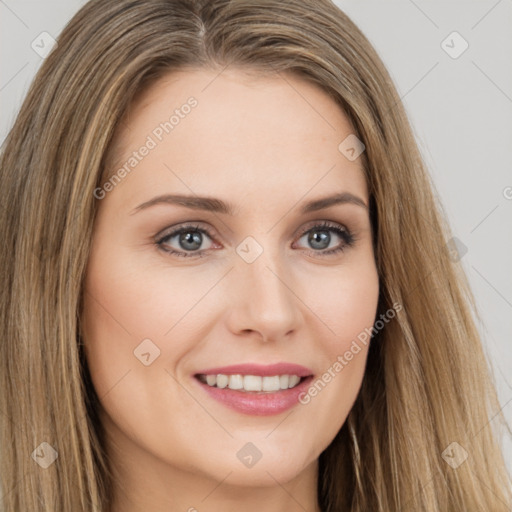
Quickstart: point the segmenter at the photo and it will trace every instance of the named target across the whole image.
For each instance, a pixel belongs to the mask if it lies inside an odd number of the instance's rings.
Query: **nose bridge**
[[[252,237],[248,237],[237,247],[237,251],[235,279],[239,280],[237,298],[237,303],[234,307],[240,328],[244,330],[257,330],[266,338],[278,338],[297,327],[297,321],[299,317],[298,302],[293,292],[293,285],[290,281],[292,274],[286,268],[282,253],[278,247],[271,246],[270,235],[264,239],[260,236],[258,241]]]

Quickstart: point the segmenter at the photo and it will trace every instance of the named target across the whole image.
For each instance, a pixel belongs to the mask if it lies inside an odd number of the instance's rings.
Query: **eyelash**
[[[316,224],[301,232],[299,239],[311,231],[331,231],[336,233],[345,243],[333,249],[320,251],[310,250],[309,252],[322,257],[337,254],[353,246],[357,239],[353,233],[346,228],[341,228],[340,225],[326,221]],[[199,227],[199,225],[187,224],[159,238],[155,242],[159,249],[166,253],[181,257],[203,257],[209,249],[198,251],[177,251],[173,249],[163,248],[165,241],[183,233],[194,232],[199,232],[213,239],[214,237],[208,229]]]

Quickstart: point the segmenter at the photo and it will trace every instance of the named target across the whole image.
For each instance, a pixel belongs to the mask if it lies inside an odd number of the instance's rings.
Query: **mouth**
[[[240,365],[204,370],[193,375],[193,379],[208,397],[228,408],[243,414],[259,416],[275,415],[284,412],[298,404],[300,395],[306,391],[314,377],[311,370],[299,365],[279,363],[272,365]]]

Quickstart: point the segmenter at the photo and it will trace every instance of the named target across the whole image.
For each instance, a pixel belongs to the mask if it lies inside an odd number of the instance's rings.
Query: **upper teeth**
[[[200,375],[200,380],[207,383],[210,386],[215,386],[219,388],[229,388],[234,390],[253,391],[277,391],[283,389],[293,388],[300,382],[301,378],[296,375],[281,375],[269,376],[239,375],[241,374],[231,375],[218,374],[216,375]]]

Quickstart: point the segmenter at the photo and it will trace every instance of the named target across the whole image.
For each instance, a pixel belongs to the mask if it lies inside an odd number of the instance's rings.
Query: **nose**
[[[241,257],[235,256],[235,268],[230,277],[230,286],[233,290],[230,294],[231,302],[229,317],[229,327],[233,333],[256,336],[263,341],[278,341],[298,330],[302,322],[301,301],[297,294],[297,284],[293,282],[293,275],[277,251],[271,255],[269,250],[265,250],[255,261],[249,263]]]

